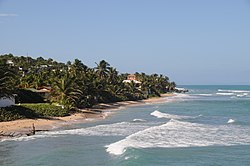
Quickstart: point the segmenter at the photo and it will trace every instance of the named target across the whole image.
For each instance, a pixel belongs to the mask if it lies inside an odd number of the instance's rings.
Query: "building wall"
[[[0,107],[7,107],[15,104],[15,99],[13,98],[0,98]]]
[[[127,76],[127,80],[136,80],[136,76],[133,74],[131,74]]]

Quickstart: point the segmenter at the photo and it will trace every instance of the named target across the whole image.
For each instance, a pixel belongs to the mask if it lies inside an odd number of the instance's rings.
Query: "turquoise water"
[[[123,166],[130,165],[155,165],[159,166],[168,165],[189,165],[215,165],[226,166],[231,165],[242,166],[250,164],[250,86],[183,86],[191,91],[187,94],[181,94],[174,97],[167,98],[165,103],[157,104],[148,104],[141,106],[122,109],[105,120],[86,124],[76,124],[53,131],[41,133],[35,136],[0,142],[0,165],[13,165],[17,166],[38,165],[74,165],[78,166],[87,165],[102,165],[106,166],[119,165]]]

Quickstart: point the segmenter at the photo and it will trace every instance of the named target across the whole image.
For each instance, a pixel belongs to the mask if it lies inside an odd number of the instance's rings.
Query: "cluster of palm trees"
[[[0,85],[0,92],[7,95],[12,93],[13,87],[24,88],[37,88],[43,86],[50,86],[53,90],[48,101],[52,102],[56,102],[68,107],[90,107],[95,104],[105,102],[103,103],[131,100],[138,100],[153,96],[160,96],[161,93],[171,92],[174,88],[176,86],[174,82],[169,82],[169,78],[165,76],[156,74],[150,75],[143,73],[135,73],[137,80],[141,82],[139,86],[134,82],[126,83],[122,82],[127,78],[127,74],[121,74],[107,62],[103,60],[96,64],[96,67],[90,68],[85,65],[79,60],[77,59],[73,62],[59,63],[51,59],[46,60],[40,57],[36,59],[33,59],[29,57],[18,57],[11,55],[4,55],[0,57],[0,61],[4,61],[11,59],[16,65],[11,69],[1,67],[0,70],[1,74]],[[12,81],[15,75],[16,79]],[[12,84],[8,84],[8,82],[12,82]]]
[[[9,68],[8,66],[4,65],[0,65],[0,98],[6,97],[8,98],[13,96],[14,88],[15,87],[14,84],[15,75],[14,71]]]

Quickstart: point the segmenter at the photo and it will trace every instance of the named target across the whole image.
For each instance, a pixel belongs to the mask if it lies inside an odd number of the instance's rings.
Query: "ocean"
[[[207,166],[250,166],[250,86],[183,86],[184,88],[189,89],[189,93],[183,94],[179,94],[173,97],[166,98],[166,102],[158,104],[147,104],[140,106],[123,108],[102,121],[78,124],[74,124],[47,132],[42,132],[34,136],[19,138],[0,142],[0,166],[26,166],[30,165],[35,166],[40,165],[53,166],[58,165],[62,166],[66,165],[81,166],[142,166],[198,166],[202,165]]]

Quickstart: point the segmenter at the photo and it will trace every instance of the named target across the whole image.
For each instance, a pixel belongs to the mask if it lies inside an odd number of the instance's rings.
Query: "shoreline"
[[[0,122],[0,134],[2,133],[1,132],[7,135],[9,134],[15,137],[22,136],[24,136],[31,132],[33,124],[34,124],[36,131],[53,130],[53,129],[68,125],[71,125],[75,123],[86,123],[100,120],[104,119],[109,116],[111,115],[106,113],[109,110],[119,110],[122,108],[124,108],[132,106],[138,106],[146,104],[150,104],[163,103],[167,101],[167,97],[172,97],[176,95],[171,93],[172,94],[162,94],[161,97],[155,97],[143,100],[135,101],[125,101],[105,104],[103,103],[96,105],[93,108],[80,110],[83,112],[81,113],[76,113],[69,116],[63,117],[53,117],[46,119],[24,119],[6,122]],[[10,137],[4,136],[0,136],[0,140],[4,138],[8,138]]]

